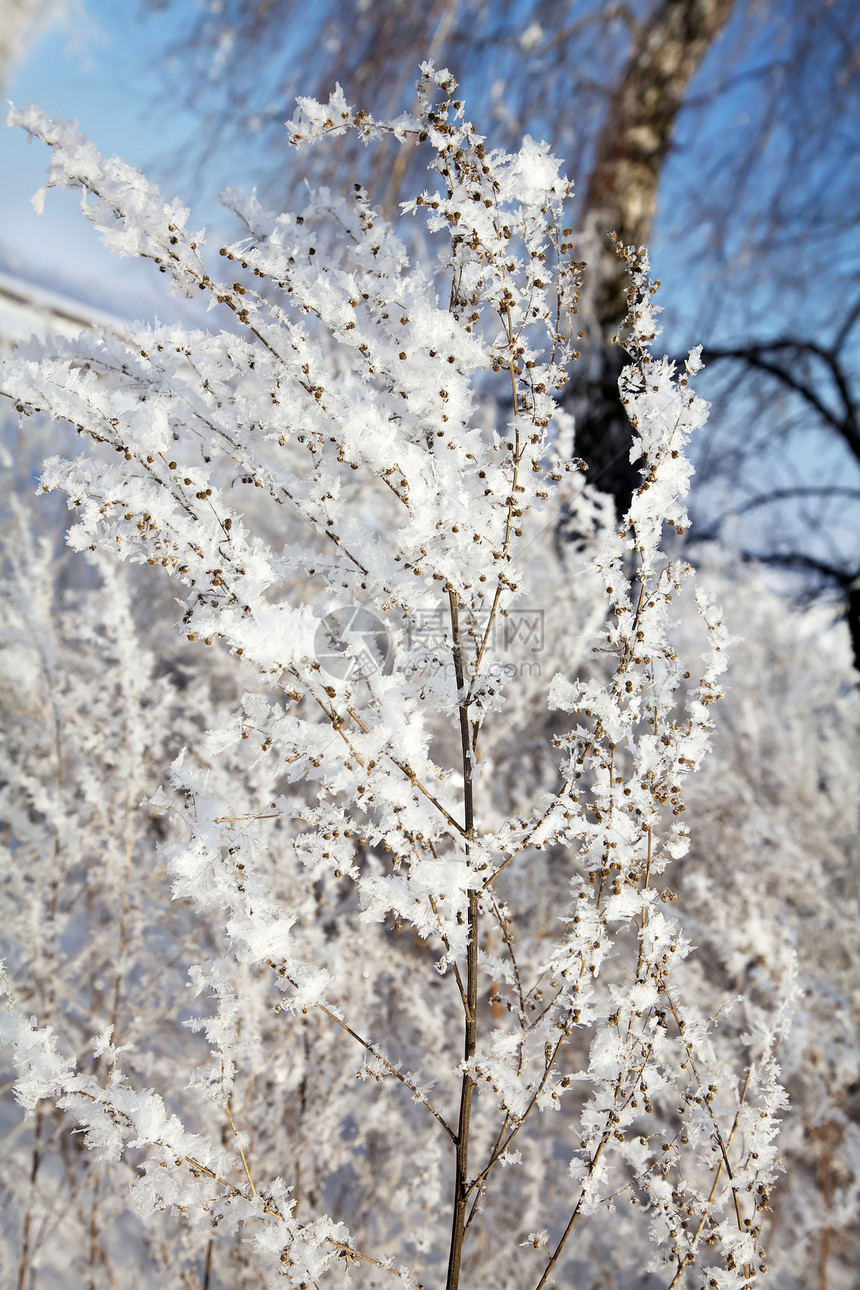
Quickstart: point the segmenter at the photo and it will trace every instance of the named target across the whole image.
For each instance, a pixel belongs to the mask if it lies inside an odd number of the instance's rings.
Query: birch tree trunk
[[[614,496],[619,516],[624,513],[639,479],[638,470],[629,462],[630,425],[619,400],[617,381],[623,364],[621,351],[611,341],[627,311],[625,272],[607,235],[611,230],[624,245],[647,246],[655,214],[660,177],[671,145],[673,130],[690,82],[731,16],[735,0],[665,0],[636,30],[627,64],[612,94],[603,128],[600,134],[585,199],[582,224],[588,267],[584,300],[585,362],[578,365],[569,402],[576,417],[576,452],[590,467],[589,481]]]

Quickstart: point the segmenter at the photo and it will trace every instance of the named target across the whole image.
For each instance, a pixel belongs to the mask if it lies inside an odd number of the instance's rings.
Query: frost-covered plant
[[[207,263],[202,235],[137,172],[101,157],[79,132],[32,109],[11,118],[54,149],[48,185],[80,189],[85,213],[114,250],[153,259],[175,292],[202,296],[226,319],[220,331],[149,325],[21,350],[5,364],[4,389],[24,416],[39,410],[78,429],[80,455],[46,462],[41,487],[65,491],[76,514],[70,545],[162,569],[176,581],[187,639],[240,656],[246,693],[233,712],[175,758],[168,788],[150,797],[170,835],[161,848],[175,900],[193,903],[204,933],[189,976],[210,1004],[192,1023],[210,1052],[192,1069],[182,1055],[145,1086],[105,1027],[95,1034],[95,1069],[64,1041],[65,1019],[10,1007],[1,1023],[18,1065],[17,1097],[27,1109],[56,1104],[77,1119],[96,1158],[139,1165],[133,1203],[155,1231],[165,1210],[187,1216],[188,1231],[158,1274],[169,1286],[216,1266],[232,1284],[317,1284],[336,1267],[357,1267],[361,1284],[540,1286],[592,1272],[629,1284],[649,1268],[662,1285],[747,1286],[759,1270],[760,1225],[776,1170],[774,1138],[783,1101],[775,1054],[787,1018],[780,999],[745,1049],[724,1040],[719,1019],[730,1001],[688,990],[690,945],[669,910],[668,868],[688,851],[683,784],[706,756],[727,631],[706,593],[697,593],[709,651],[695,675],[673,647],[673,601],[693,571],[662,548],[666,525],[683,534],[690,467],[684,448],[707,411],[688,383],[700,364],[694,352],[681,373],[650,350],[658,328],[644,254],[621,247],[631,275],[630,312],[620,339],[631,357],[621,382],[643,480],[621,525],[595,495],[573,498],[568,429],[556,403],[572,353],[579,280],[563,206],[571,190],[544,146],[528,139],[515,156],[490,149],[464,116],[451,76],[426,64],[414,116],[378,123],[335,93],[326,106],[304,100],[290,130],[296,144],[349,130],[427,148],[433,184],[407,206],[442,244],[436,265],[414,265],[360,188],[349,199],[323,190],[298,214],[273,214],[239,192],[226,195],[246,234]],[[534,679],[518,625],[536,607],[552,626],[554,676]],[[551,541],[564,507],[580,538],[562,548]],[[534,760],[526,777],[509,752],[519,742]]]
[[[709,775],[692,783],[687,805],[697,824],[690,851],[672,875],[686,932],[700,951],[695,958],[703,982],[743,996],[731,1019],[741,1038],[759,1031],[796,973],[799,990],[789,1041],[781,1048],[780,1065],[792,1108],[779,1137],[785,1177],[765,1230],[768,1268],[780,1290],[797,1290],[810,1284],[849,1288],[856,1280],[860,1207],[860,995],[854,946],[860,915],[857,826],[860,815],[860,699],[852,671],[850,641],[844,621],[834,624],[828,605],[793,606],[775,590],[773,572],[741,565],[730,555],[710,556],[704,574],[723,600],[728,620],[742,627],[743,638],[732,645],[733,684],[726,695]]]
[[[193,1065],[193,1053],[182,1024],[189,958],[200,951],[209,936],[184,902],[170,903],[170,885],[162,865],[153,862],[154,829],[161,823],[140,805],[166,775],[171,759],[218,713],[218,690],[203,678],[192,682],[154,656],[134,617],[144,587],[129,584],[128,569],[101,555],[72,567],[47,537],[35,538],[31,516],[14,500],[3,515],[5,545],[0,573],[0,812],[3,823],[0,906],[7,971],[15,979],[17,1006],[62,1032],[66,1053],[92,1070],[93,1035],[100,1035],[94,1068],[99,1079],[108,1076],[106,1034],[124,1055],[126,1071],[141,1082],[165,1078],[164,1052]],[[84,1231],[95,1262],[105,1257],[101,1236],[127,1202],[106,1184],[104,1169],[91,1160],[56,1109],[43,1102],[24,1124],[4,1124],[1,1173],[19,1218],[18,1247],[0,1249],[3,1283],[29,1285],[37,1266],[50,1278]]]

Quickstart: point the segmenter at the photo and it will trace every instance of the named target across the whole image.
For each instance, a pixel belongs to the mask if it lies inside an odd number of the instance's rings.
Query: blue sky
[[[105,0],[87,0],[86,6],[77,4],[75,16],[42,33],[30,46],[21,62],[7,71],[5,97],[20,108],[35,102],[52,116],[75,120],[103,153],[116,154],[142,170],[165,172],[195,126],[193,117],[165,101],[154,53],[169,39],[172,27],[164,15],[141,16],[136,3]],[[0,190],[0,267],[125,316],[165,305],[163,287],[146,264],[119,260],[102,247],[89,223],[82,216],[74,193],[49,191],[42,216],[36,216],[30,198],[43,185],[49,150],[19,129],[0,128],[0,172],[5,178]],[[198,225],[212,212],[194,212]]]

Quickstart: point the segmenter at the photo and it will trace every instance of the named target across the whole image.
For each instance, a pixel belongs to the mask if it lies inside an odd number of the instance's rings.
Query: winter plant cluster
[[[680,370],[651,351],[658,327],[644,251],[618,247],[631,273],[622,386],[642,482],[623,521],[579,469],[559,397],[574,359],[581,277],[564,208],[571,188],[545,147],[528,139],[514,156],[492,149],[466,119],[449,73],[423,66],[415,115],[384,123],[350,107],[339,89],[325,105],[303,99],[289,130],[296,145],[355,130],[367,141],[388,134],[427,153],[430,182],[405,211],[423,221],[431,252],[419,263],[362,191],[314,193],[301,213],[269,213],[253,195],[225,194],[244,235],[215,251],[138,171],[102,157],[76,129],[28,108],[11,119],[52,148],[48,186],[79,189],[83,211],[113,251],[152,260],[174,293],[204,299],[217,326],[142,325],[20,347],[4,364],[3,389],[28,427],[42,414],[77,431],[79,451],[45,461],[40,490],[64,492],[74,516],[64,563],[21,506],[8,514],[2,802],[7,999],[0,1023],[25,1121],[7,1111],[13,1226],[3,1253],[9,1285],[308,1286],[479,1286],[748,1287],[761,1281],[785,1095],[779,1075],[796,967],[789,921],[775,970],[748,979],[750,922],[733,923],[720,892],[750,896],[713,828],[704,858],[685,811],[708,750],[728,636],[717,608],[678,555],[691,469],[685,447],[707,412],[691,385],[697,353]],[[837,1166],[829,1204],[851,1207],[856,1182]],[[778,941],[757,901],[758,944]]]

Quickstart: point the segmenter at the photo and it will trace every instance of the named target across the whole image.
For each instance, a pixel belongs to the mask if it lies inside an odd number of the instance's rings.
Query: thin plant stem
[[[461,1085],[456,1151],[451,1241],[445,1290],[458,1290],[462,1256],[467,1220],[468,1186],[468,1163],[471,1110],[475,1082],[469,1068],[477,1047],[478,952],[479,893],[473,888],[468,891],[468,934],[464,1037],[464,1067]],[[454,664],[458,698],[464,789],[464,828],[467,839],[466,854],[470,854],[468,842],[474,838],[474,804],[472,770],[473,742],[470,731],[468,704],[465,688],[461,636],[456,592],[450,591],[449,598]]]

